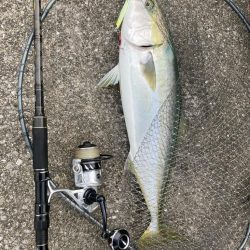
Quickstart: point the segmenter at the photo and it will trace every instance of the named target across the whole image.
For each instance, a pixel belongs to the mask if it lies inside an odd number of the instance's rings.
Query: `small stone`
[[[16,162],[16,166],[17,164],[18,166],[22,165],[23,161],[20,159],[19,158]]]
[[[7,220],[7,216],[3,215],[0,217],[0,221],[6,221]]]
[[[28,206],[24,205],[22,207],[23,210],[27,210],[28,208]]]

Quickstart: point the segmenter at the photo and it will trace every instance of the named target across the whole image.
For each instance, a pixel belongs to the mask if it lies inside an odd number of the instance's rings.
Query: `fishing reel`
[[[48,182],[49,192],[49,201],[54,193],[62,193],[67,196],[70,200],[83,210],[89,214],[100,208],[102,216],[102,238],[107,240],[112,250],[123,250],[130,249],[130,237],[127,231],[123,229],[119,229],[111,231],[107,230],[107,220],[106,203],[104,195],[98,195],[98,189],[102,184],[102,168],[101,170],[102,161],[112,158],[112,155],[102,155],[99,150],[97,146],[87,141],[86,141],[75,150],[74,158],[72,162],[72,168],[74,175],[74,180],[76,188],[75,190],[64,189],[60,189],[55,187],[52,182]]]
[[[88,142],[85,142],[76,149],[74,158],[72,162],[72,167],[74,175],[75,187],[79,188],[77,194],[78,198],[81,202],[82,206],[91,213],[96,210],[99,206],[101,200],[105,200],[104,197],[97,196],[98,187],[102,186],[101,165],[102,161],[110,159],[113,156],[107,155],[101,155],[97,146]]]

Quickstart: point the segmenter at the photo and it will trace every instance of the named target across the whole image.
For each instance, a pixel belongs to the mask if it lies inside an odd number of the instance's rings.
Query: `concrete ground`
[[[182,140],[183,152],[188,152],[188,162],[182,169],[184,158],[180,157],[180,172],[172,177],[178,184],[171,183],[169,211],[168,219],[172,225],[177,224],[178,229],[204,249],[236,249],[244,232],[249,213],[249,149],[249,59],[249,34],[238,18],[222,0],[205,1],[191,0],[162,1],[162,10],[168,19],[176,50],[183,89],[183,110],[189,125],[189,134]],[[103,192],[107,198],[109,219],[112,228],[125,225],[133,231],[134,223],[138,223],[131,218],[122,198],[122,189],[123,167],[129,148],[118,87],[105,90],[97,90],[95,86],[99,79],[118,61],[118,42],[113,27],[123,2],[119,0],[105,1],[74,0],[70,1],[60,0],[53,9],[44,24],[44,77],[49,133],[49,155],[51,176],[62,187],[73,188],[73,181],[70,165],[73,149],[85,140],[90,140],[99,145],[103,152],[113,154],[115,158],[104,165],[104,179]],[[32,27],[32,1],[13,1],[1,0],[0,33],[0,195],[0,249],[34,249],[33,216],[34,199],[32,161],[23,141],[18,122],[16,90],[17,90],[17,71],[23,48]],[[75,249],[94,250],[107,248],[100,238],[98,229],[57,198],[53,198],[51,209],[50,245],[52,250]],[[220,200],[221,218],[214,224],[205,223],[203,215],[213,213],[214,208],[208,192],[211,183],[204,182],[210,177],[191,167],[208,165],[214,174],[213,183],[217,193],[221,191],[223,198],[229,204],[226,208]],[[33,74],[32,59],[30,59],[27,68],[24,91],[25,110],[30,126],[33,113]],[[228,145],[215,150],[228,131],[233,135],[231,140],[225,140]],[[241,197],[248,197],[238,211],[230,212],[231,207],[241,202]],[[248,0],[242,0],[239,5],[249,13],[250,9]],[[227,200],[228,196],[222,192],[229,189],[235,196],[234,202]],[[192,194],[198,191],[207,195],[195,196],[196,201],[192,203]],[[216,229],[220,221],[226,228],[217,233]],[[216,172],[217,166],[227,168],[227,172]],[[215,168],[209,165],[216,154]],[[244,178],[239,188],[236,184]],[[179,197],[174,193],[178,189]],[[173,204],[175,211],[170,210]],[[231,235],[229,240],[225,234]],[[221,176],[225,177],[223,182]]]

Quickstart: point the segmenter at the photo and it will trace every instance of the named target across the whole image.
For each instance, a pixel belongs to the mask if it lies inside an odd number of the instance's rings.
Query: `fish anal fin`
[[[97,85],[99,87],[107,87],[112,85],[113,86],[119,83],[120,79],[119,66],[119,64],[117,65],[111,70],[101,79]]]
[[[131,160],[129,156],[128,155],[128,159],[127,157],[124,167],[124,171],[127,172],[129,172],[133,174],[133,175],[137,174],[135,172],[134,164],[132,160]]]

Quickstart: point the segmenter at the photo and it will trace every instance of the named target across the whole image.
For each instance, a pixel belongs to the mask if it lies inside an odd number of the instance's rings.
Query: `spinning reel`
[[[126,230],[122,229],[117,229],[110,232],[107,228],[107,220],[106,203],[104,195],[98,195],[98,189],[102,184],[102,176],[101,169],[102,161],[112,158],[112,155],[102,155],[99,150],[97,146],[93,144],[88,141],[86,141],[75,150],[75,154],[72,163],[72,168],[74,175],[74,180],[76,188],[75,190],[64,189],[56,188],[52,182],[48,181],[49,196],[48,201],[50,202],[52,195],[56,193],[62,193],[74,203],[79,207],[90,214],[100,208],[102,216],[102,238],[108,241],[108,243],[113,250],[123,250],[130,249],[130,238],[129,234]]]

